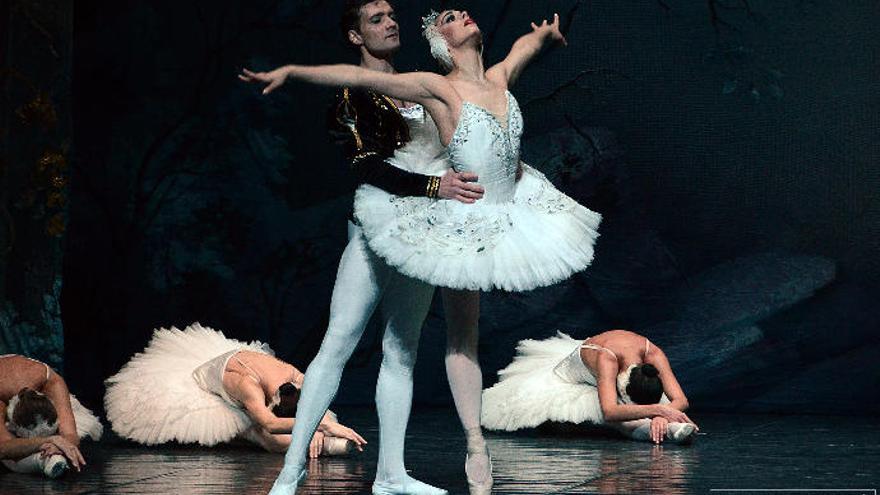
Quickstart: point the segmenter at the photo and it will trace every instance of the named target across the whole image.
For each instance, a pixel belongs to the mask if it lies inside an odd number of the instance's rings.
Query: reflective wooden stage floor
[[[653,446],[602,435],[557,431],[488,435],[495,462],[496,494],[725,494],[753,495],[763,493],[804,495],[806,489],[850,489],[846,495],[874,493],[880,482],[880,426],[870,418],[751,416],[740,417],[694,414],[703,432],[693,446]],[[178,446],[147,448],[116,440],[111,433],[102,443],[83,445],[89,464],[86,470],[54,481],[0,471],[0,494],[265,494],[282,464],[282,456],[244,447],[228,446],[210,449]],[[414,476],[458,494],[468,493],[463,473],[464,441],[453,410],[415,410],[408,437],[407,463]],[[370,443],[365,454],[312,461],[309,468],[310,476],[300,494],[368,494],[375,470],[378,435],[374,410],[363,408],[341,408],[340,418],[365,436]],[[741,491],[754,489],[774,489],[778,491]]]

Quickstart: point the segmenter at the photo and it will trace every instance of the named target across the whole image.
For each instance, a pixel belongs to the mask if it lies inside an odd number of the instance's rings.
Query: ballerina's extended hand
[[[267,95],[284,84],[288,76],[288,71],[283,67],[267,72],[254,72],[247,69],[242,69],[242,73],[238,75],[239,79],[245,82],[252,83],[262,83],[267,85],[262,92],[263,95]]]
[[[560,19],[558,13],[554,15],[553,21],[549,23],[545,19],[540,26],[533,22],[531,24],[533,31],[539,34],[545,34],[550,37],[551,40],[560,42],[565,46],[567,46],[567,40],[560,30]]]

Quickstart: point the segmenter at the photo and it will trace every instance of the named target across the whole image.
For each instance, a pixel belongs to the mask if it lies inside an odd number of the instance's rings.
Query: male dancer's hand
[[[484,188],[476,183],[479,177],[475,174],[466,172],[457,172],[450,168],[441,178],[438,194],[438,198],[456,200],[465,203],[470,204],[482,198],[484,193]]]

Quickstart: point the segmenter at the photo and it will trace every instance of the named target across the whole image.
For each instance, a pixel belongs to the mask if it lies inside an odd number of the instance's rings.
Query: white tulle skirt
[[[81,404],[77,398],[71,394],[70,399],[73,413],[76,425],[77,433],[80,439],[88,438],[97,442],[102,437],[103,431],[103,426],[97,416],[90,410]]]
[[[105,410],[113,431],[124,438],[148,445],[154,445],[174,441],[182,443],[195,443],[210,446],[231,440],[252,426],[253,422],[244,411],[228,403],[218,396],[200,388],[191,375],[195,368],[215,357],[235,349],[239,349],[274,354],[268,346],[259,342],[245,343],[225,337],[222,333],[196,323],[184,329],[157,329],[144,351],[135,355],[118,373],[106,380]]]
[[[602,424],[604,422],[596,386],[585,383],[571,383],[564,381],[554,373],[554,368],[583,343],[559,331],[556,336],[543,340],[526,339],[519,342],[513,362],[498,373],[500,382],[482,392],[482,424],[486,429],[510,431],[534,427],[549,421],[558,422]]]
[[[397,197],[370,185],[361,186],[355,196],[355,215],[372,250],[403,274],[437,286],[471,290],[487,290],[525,291],[559,282],[588,267],[592,263],[601,215],[586,208],[556,189],[540,172],[526,165],[512,202],[496,203],[478,201],[472,205],[450,200],[435,200],[423,197]]]

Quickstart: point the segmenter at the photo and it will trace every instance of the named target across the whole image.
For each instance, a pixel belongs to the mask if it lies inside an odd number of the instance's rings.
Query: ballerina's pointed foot
[[[666,438],[678,444],[689,444],[696,438],[696,426],[689,423],[670,423],[667,429]]]
[[[430,485],[410,477],[404,478],[406,479],[389,481],[375,481],[372,488],[372,495],[448,495],[448,491]]]
[[[493,471],[492,460],[486,448],[484,450],[476,452],[469,452],[466,458],[465,471],[468,483],[470,495],[488,495],[492,493],[493,482],[492,469]]]
[[[298,488],[306,478],[306,472],[304,468],[294,475],[286,475],[285,470],[282,470],[269,493],[269,495],[295,495]]]

